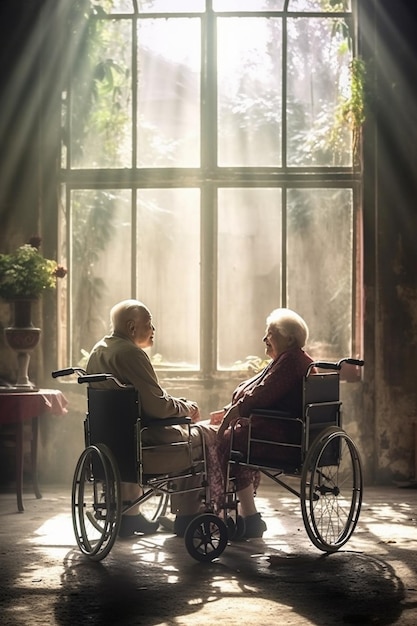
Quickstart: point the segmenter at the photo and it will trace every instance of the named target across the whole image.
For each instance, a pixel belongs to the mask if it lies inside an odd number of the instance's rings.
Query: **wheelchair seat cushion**
[[[191,439],[189,444],[187,440],[188,436],[188,429],[182,427],[174,427],[160,427],[145,429],[142,439],[142,453],[143,473],[148,475],[167,474],[174,474],[186,471],[197,461],[203,460],[202,438],[197,428],[191,427]],[[154,431],[168,431],[163,433]],[[174,441],[168,442],[170,437]],[[166,443],[159,443],[164,439]],[[180,428],[182,432],[177,431]]]
[[[249,435],[248,421],[240,419],[235,426],[233,436],[233,449],[243,453],[245,460],[254,465],[283,469],[294,469],[299,467],[301,463],[301,451],[302,425],[300,421],[294,418],[286,417],[272,419],[259,415],[252,415],[251,420],[252,427]]]

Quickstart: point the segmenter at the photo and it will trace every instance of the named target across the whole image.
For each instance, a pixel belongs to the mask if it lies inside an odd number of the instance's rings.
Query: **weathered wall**
[[[417,85],[415,32],[417,8],[408,2],[393,3],[387,0],[376,3],[377,11],[372,16],[370,3],[359,3],[363,8],[364,37],[363,48],[369,71],[369,109],[365,132],[364,239],[365,350],[366,368],[364,392],[366,414],[372,416],[374,439],[368,442],[374,457],[374,479],[379,482],[407,479],[414,474],[414,442],[413,425],[417,420],[417,390],[415,374],[415,350],[417,342],[417,276],[415,239],[417,232],[417,110],[416,105]]]
[[[32,235],[41,235],[41,251],[48,258],[57,258],[58,189],[56,175],[60,142],[60,98],[59,79],[62,73],[51,74],[57,58],[47,52],[46,44],[48,37],[55,38],[55,44],[50,50],[55,51],[63,40],[50,25],[52,3],[48,0],[3,0],[0,4],[0,39],[2,43],[0,58],[0,252],[9,252],[28,241]],[[49,362],[45,362],[55,351],[54,334],[42,332],[39,348],[32,355],[29,374],[31,379],[38,381]],[[56,304],[52,293],[41,299],[34,308],[33,322],[44,329],[56,324]],[[3,332],[0,332],[0,377],[11,381],[15,380],[17,361],[15,353],[5,345]],[[10,305],[0,301],[0,330],[10,322]]]

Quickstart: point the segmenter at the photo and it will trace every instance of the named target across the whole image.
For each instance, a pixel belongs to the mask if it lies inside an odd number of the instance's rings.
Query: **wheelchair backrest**
[[[325,373],[311,374],[304,379],[304,406],[311,403],[330,402],[339,401],[339,375],[336,371],[331,373]]]
[[[88,409],[85,426],[86,445],[104,444],[110,449],[114,456],[119,469],[122,481],[136,483],[138,474],[137,463],[138,446],[137,425],[140,415],[140,405],[137,391],[132,388],[124,390],[114,389],[101,389],[88,387]]]
[[[307,449],[309,445],[320,433],[323,430],[329,426],[341,426],[341,414],[340,410],[341,404],[339,397],[339,372],[333,372],[331,373],[325,373],[311,374],[304,379],[303,388],[304,416],[306,423],[306,437],[305,448]]]

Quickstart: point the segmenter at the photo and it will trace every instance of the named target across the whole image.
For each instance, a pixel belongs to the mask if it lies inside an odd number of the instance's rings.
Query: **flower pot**
[[[5,328],[4,331],[6,341],[10,348],[17,352],[18,371],[17,376],[17,380],[14,388],[19,391],[36,391],[37,389],[33,383],[29,380],[28,371],[30,359],[30,353],[38,344],[40,339],[41,329],[33,327],[32,318],[32,306],[33,300],[27,299],[17,299],[11,302],[13,313],[13,320],[11,326]]]

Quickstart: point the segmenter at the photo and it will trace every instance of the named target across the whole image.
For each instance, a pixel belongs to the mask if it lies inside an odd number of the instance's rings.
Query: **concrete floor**
[[[15,496],[12,492],[0,494],[0,626],[79,625],[211,626],[217,623],[228,626],[237,624],[271,626],[358,624],[396,624],[415,626],[417,620],[417,488],[368,488],[364,490],[364,501],[359,525],[349,543],[337,553],[326,556],[311,545],[304,528],[298,499],[265,479],[256,500],[268,524],[268,529],[263,538],[229,545],[218,561],[211,563],[199,563],[190,557],[181,539],[160,531],[153,536],[141,539],[118,541],[106,559],[98,563],[91,562],[82,556],[75,545],[70,514],[70,489],[66,487],[43,487],[43,499],[38,500],[27,490],[24,497],[25,512],[18,515]]]

